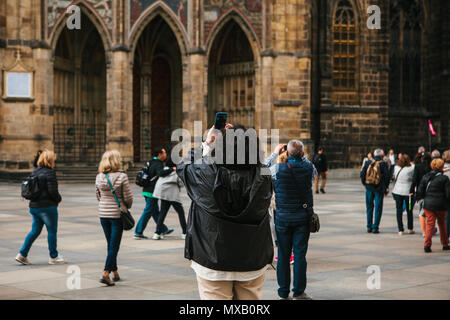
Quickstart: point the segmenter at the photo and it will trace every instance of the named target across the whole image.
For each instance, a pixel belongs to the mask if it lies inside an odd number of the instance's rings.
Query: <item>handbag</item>
[[[121,212],[121,220],[123,225],[123,229],[127,231],[133,229],[134,225],[135,225],[135,221],[128,209],[123,210],[118,199],[115,191],[112,185],[108,176],[106,173],[106,177],[110,188]]]
[[[312,233],[317,233],[320,229],[320,222],[319,217],[314,211],[312,207],[305,203],[301,206],[303,206],[310,218],[309,223],[309,231]],[[295,182],[296,188],[300,195],[300,191],[298,188],[298,183],[296,179],[292,169],[289,163],[287,162],[286,161],[287,167],[288,167]]]

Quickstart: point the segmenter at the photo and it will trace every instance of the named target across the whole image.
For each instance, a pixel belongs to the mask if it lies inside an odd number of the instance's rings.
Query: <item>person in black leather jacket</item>
[[[259,159],[254,162],[250,161],[250,141],[248,137],[245,138],[245,161],[241,165],[236,161],[237,139],[233,139],[229,146],[225,141],[229,134],[239,135],[238,129],[246,130],[238,125],[231,130],[232,126],[228,124],[223,137],[219,132],[214,133],[214,127],[209,131],[207,139],[202,148],[191,150],[191,156],[177,165],[177,174],[182,179],[192,203],[189,212],[185,245],[185,258],[191,260],[191,266],[196,273],[201,299],[239,300],[244,299],[261,299],[267,266],[272,262],[274,253],[270,226],[269,206],[272,196],[272,176],[262,174],[262,166]],[[223,159],[216,155],[218,140],[224,142]],[[224,161],[233,146],[235,150],[233,163]],[[258,149],[251,155],[260,155]]]
[[[436,221],[438,221],[439,230],[441,243],[443,247],[443,250],[450,250],[445,221],[450,201],[450,182],[448,177],[443,174],[444,161],[438,157],[431,162],[431,167],[432,171],[426,174],[422,179],[419,185],[417,193],[418,199],[424,199],[424,204],[423,204],[427,222],[424,249],[425,252],[431,252],[432,237]]]
[[[37,163],[37,168],[32,172],[32,176],[37,176],[40,192],[38,198],[30,201],[29,206],[31,215],[33,220],[32,225],[32,229],[27,236],[23,245],[19,253],[16,257],[16,261],[22,264],[28,265],[30,263],[27,257],[33,243],[40,234],[44,225],[46,226],[48,233],[48,241],[50,257],[49,264],[58,264],[65,263],[64,257],[58,255],[57,246],[57,238],[58,216],[57,206],[62,200],[61,196],[58,190],[58,185],[54,168],[56,157],[52,151],[44,150],[40,155]]]

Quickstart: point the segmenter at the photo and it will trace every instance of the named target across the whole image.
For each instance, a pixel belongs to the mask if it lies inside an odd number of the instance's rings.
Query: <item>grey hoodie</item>
[[[99,208],[98,213],[100,218],[120,218],[121,213],[109,185],[105,174],[99,173],[96,178],[96,193],[99,204]],[[123,172],[114,172],[108,174],[109,178],[118,198],[122,208],[131,208],[133,200],[133,196],[129,185],[128,176]]]

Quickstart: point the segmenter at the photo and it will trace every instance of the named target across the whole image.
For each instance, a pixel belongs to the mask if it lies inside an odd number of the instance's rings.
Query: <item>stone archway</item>
[[[54,132],[54,145],[60,162],[97,162],[105,148],[106,136],[106,56],[101,37],[97,29],[88,16],[82,13],[82,30],[69,30],[65,27],[61,32],[57,40],[54,52],[53,94]]]
[[[170,148],[171,130],[182,126],[182,57],[176,36],[167,22],[162,16],[156,15],[148,24],[141,34],[135,48],[133,68],[133,131],[134,161],[137,162],[150,160],[152,148],[160,147]]]
[[[235,124],[241,124],[247,127],[255,127],[255,96],[256,92],[255,63],[255,56],[253,52],[252,47],[246,34],[241,27],[234,19],[230,19],[222,28],[215,38],[210,51],[208,65],[208,109],[207,113],[208,123],[212,123],[216,112],[223,111],[228,112],[230,121]]]

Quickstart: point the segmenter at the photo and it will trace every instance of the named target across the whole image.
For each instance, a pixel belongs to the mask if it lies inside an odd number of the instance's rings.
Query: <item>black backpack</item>
[[[29,200],[34,200],[38,199],[39,196],[41,191],[39,185],[38,177],[36,176],[30,175],[26,180],[22,182],[21,189],[21,196],[26,199]]]
[[[149,185],[150,179],[148,173],[149,163],[147,163],[147,166],[142,168],[142,169],[137,173],[135,181],[136,185],[140,186],[141,187],[145,187]]]

